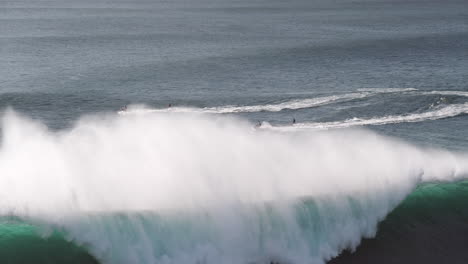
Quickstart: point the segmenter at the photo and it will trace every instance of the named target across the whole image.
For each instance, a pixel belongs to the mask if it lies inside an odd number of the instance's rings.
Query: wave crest
[[[296,263],[322,263],[346,248],[356,248],[361,238],[375,235],[377,224],[421,182],[440,180],[457,180],[467,175],[467,157],[439,150],[425,150],[363,130],[309,132],[280,132],[255,130],[245,121],[226,117],[195,114],[155,113],[145,115],[111,116],[95,116],[84,118],[68,131],[50,132],[44,126],[10,112],[2,120],[3,135],[0,156],[0,215],[16,215],[46,230],[64,230],[68,238],[84,245],[103,263],[264,263],[273,258]]]

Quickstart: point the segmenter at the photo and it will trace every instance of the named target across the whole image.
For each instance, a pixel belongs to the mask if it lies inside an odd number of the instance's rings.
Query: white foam
[[[273,258],[292,263],[323,263],[345,248],[355,248],[362,238],[375,235],[377,224],[421,182],[436,180],[456,180],[465,177],[468,171],[468,158],[444,151],[422,149],[363,130],[282,133],[253,130],[248,122],[221,116],[197,114],[162,113],[84,118],[72,130],[52,132],[42,125],[10,112],[3,117],[0,156],[0,215],[16,215],[48,230],[66,230],[69,239],[86,246],[103,264],[174,263],[180,264],[199,263],[216,264],[264,263]],[[308,198],[309,204],[298,202]]]
[[[295,99],[279,103],[240,106],[232,105],[200,108],[194,107],[188,107],[184,106],[180,107],[175,107],[156,109],[149,109],[143,106],[131,106],[127,111],[119,111],[118,113],[122,115],[131,114],[145,114],[158,112],[195,113],[208,113],[219,114],[232,113],[255,112],[267,111],[268,112],[278,112],[287,109],[294,110],[308,108],[317,107],[329,104],[363,98],[384,93],[400,93],[416,91],[418,90],[414,88],[361,88],[356,92],[319,97],[300,99]]]
[[[346,128],[356,126],[379,125],[410,122],[421,122],[429,120],[434,120],[458,116],[459,115],[468,113],[468,103],[463,104],[455,104],[441,107],[434,110],[421,113],[416,113],[404,115],[392,115],[388,116],[371,118],[369,119],[355,118],[342,121],[324,122],[310,122],[298,123],[292,126],[284,126],[274,127],[270,129],[284,130],[307,129],[325,129]]]
[[[429,91],[431,92],[426,92],[423,94],[431,94],[448,95],[452,95],[459,96],[468,97],[468,92],[464,91]]]
[[[150,109],[140,106],[131,106],[127,111],[119,111],[118,113],[122,115],[129,114],[144,114],[162,112],[185,113],[205,113],[222,114],[231,113],[254,112],[268,111],[269,112],[278,112],[286,109],[290,109],[294,110],[299,109],[316,107],[340,101],[352,100],[354,99],[363,98],[369,95],[369,93],[350,93],[348,94],[336,95],[302,99],[295,99],[280,103],[259,105],[241,106],[235,106],[231,105],[223,106],[199,108],[193,107],[174,107],[158,109]]]
[[[128,109],[129,110],[117,112],[120,114],[143,114],[159,112],[171,112],[186,113],[190,112],[199,113],[215,113],[219,114],[230,113],[255,112],[267,111],[270,112],[278,112],[287,109],[295,110],[300,109],[316,107],[338,102],[346,101],[363,98],[381,93],[394,93],[411,91],[415,91],[415,88],[365,88],[361,89],[357,92],[311,98],[299,99],[295,99],[284,102],[271,104],[264,104],[245,106],[237,106],[233,105],[210,107],[201,108],[191,107],[175,107],[156,109],[148,109],[141,106],[133,106]]]
[[[409,92],[416,91],[419,89],[413,88],[361,88],[357,90],[363,92],[386,93],[392,93]]]
[[[286,102],[275,104],[256,105],[250,106],[227,106],[204,108],[202,110],[203,112],[214,113],[226,113],[249,112],[258,112],[263,111],[276,112],[281,111],[287,109],[291,109],[293,110],[320,106],[332,103],[339,101],[343,101],[356,99],[363,98],[369,95],[368,93],[350,93],[348,94],[336,95],[313,98],[303,99],[299,99],[291,100]]]

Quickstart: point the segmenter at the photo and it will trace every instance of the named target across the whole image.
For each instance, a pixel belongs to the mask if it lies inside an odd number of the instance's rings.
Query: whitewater
[[[83,117],[67,130],[52,131],[39,121],[34,121],[9,109],[2,118],[2,137],[0,152],[0,213],[2,217],[16,217],[38,228],[41,236],[46,237],[60,231],[67,240],[84,247],[102,264],[157,263],[267,263],[274,261],[285,263],[324,263],[337,255],[344,249],[354,250],[362,239],[375,236],[378,224],[418,186],[431,182],[455,182],[468,177],[468,158],[467,154],[419,147],[394,138],[382,136],[365,129],[346,129],[322,131],[280,131],[256,129],[246,120],[236,117],[195,113],[147,113],[139,115],[96,114]]]
[[[468,102],[463,104],[454,104],[433,109],[433,110],[420,113],[414,113],[403,115],[392,115],[381,117],[376,117],[368,119],[358,118],[357,117],[343,121],[323,122],[311,122],[307,123],[307,122],[295,124],[294,128],[288,127],[277,127],[274,129],[330,129],[351,127],[355,126],[378,125],[382,125],[398,123],[413,122],[421,122],[431,120],[435,120],[453,117],[468,113]]]
[[[156,112],[178,112],[182,113],[186,112],[205,113],[219,114],[238,113],[252,113],[265,111],[268,112],[279,112],[285,110],[294,110],[318,107],[330,104],[340,103],[369,97],[382,94],[391,93],[406,93],[416,91],[418,90],[414,88],[362,88],[354,92],[324,96],[300,99],[294,99],[278,103],[263,104],[255,105],[244,105],[246,106],[234,105],[198,108],[183,106],[161,108],[159,109],[152,109],[142,105],[131,105],[128,109],[117,112],[122,115],[129,114],[138,114]],[[446,94],[454,95],[467,96],[466,93],[462,93],[455,91],[451,91]],[[429,94],[438,94],[436,91]]]

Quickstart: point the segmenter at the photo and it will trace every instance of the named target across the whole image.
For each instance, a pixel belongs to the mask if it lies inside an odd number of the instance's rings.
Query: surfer
[[[171,108],[172,104],[170,104],[169,103],[168,108]]]
[[[127,105],[123,105],[125,106],[122,106],[120,110],[123,111],[127,111]]]
[[[295,124],[296,122],[295,118],[293,118],[292,124]]]

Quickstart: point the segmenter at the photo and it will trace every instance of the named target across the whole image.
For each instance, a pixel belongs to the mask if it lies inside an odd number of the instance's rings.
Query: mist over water
[[[468,156],[440,150],[421,149],[398,140],[381,136],[364,129],[318,132],[279,132],[257,129],[243,119],[204,114],[176,113],[152,113],[137,115],[97,115],[84,117],[71,128],[53,133],[41,124],[9,110],[2,120],[3,134],[0,155],[0,172],[1,214],[17,216],[40,227],[45,236],[54,230],[61,230],[67,239],[88,247],[90,252],[104,263],[235,263],[262,262],[274,259],[290,263],[323,263],[345,248],[355,248],[362,238],[375,235],[377,224],[417,186],[423,182],[460,180],[468,175]]]

